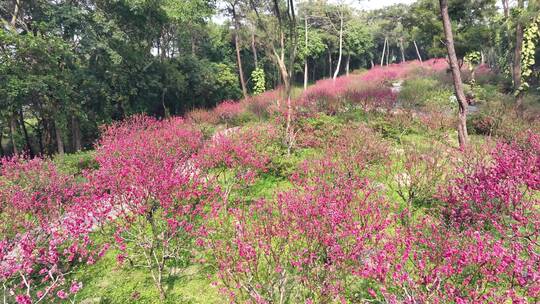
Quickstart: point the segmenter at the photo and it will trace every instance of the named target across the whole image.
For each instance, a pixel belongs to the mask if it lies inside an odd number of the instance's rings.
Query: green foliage
[[[98,165],[95,160],[93,151],[82,151],[84,152],[70,153],[71,154],[58,155],[53,158],[53,160],[57,167],[59,171],[69,174],[74,175],[79,175],[85,170],[89,170],[96,169]]]
[[[253,82],[254,86],[253,87],[253,93],[254,95],[258,95],[264,93],[266,89],[265,87],[266,83],[264,70],[261,68],[257,67],[256,69],[252,71],[251,78]]]
[[[424,107],[430,105],[436,105],[446,109],[455,107],[455,103],[451,103],[450,99],[453,94],[452,90],[441,85],[440,82],[432,78],[411,78],[404,81],[402,88],[397,99],[407,108],[413,108]]]
[[[524,32],[524,38],[521,56],[523,57],[521,58],[522,70],[522,86],[518,89],[518,93],[528,89],[529,85],[527,81],[533,73],[533,67],[535,63],[535,56],[536,52],[537,44],[540,38],[540,16],[538,16],[528,25]]]

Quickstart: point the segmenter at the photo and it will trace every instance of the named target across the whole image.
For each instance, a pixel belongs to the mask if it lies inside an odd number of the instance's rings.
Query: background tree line
[[[91,146],[99,133],[98,126],[140,112],[160,117],[178,115],[197,107],[211,107],[223,100],[242,98],[266,89],[284,86],[289,92],[293,85],[305,86],[318,79],[346,74],[355,69],[446,56],[446,49],[438,1],[420,0],[410,5],[396,5],[373,11],[365,11],[338,1],[312,0],[101,0],[1,0],[0,5],[0,151],[3,155],[25,151],[30,155],[72,152]],[[537,89],[539,74],[537,38],[533,26],[538,24],[538,1],[450,0],[448,6],[454,34],[456,53],[461,65],[468,58],[475,58],[478,64],[486,64],[507,77],[507,91],[515,91],[518,101],[525,91]]]

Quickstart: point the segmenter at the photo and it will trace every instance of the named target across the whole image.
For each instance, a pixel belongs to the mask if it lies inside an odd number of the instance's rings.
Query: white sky
[[[357,5],[354,6],[362,8],[368,10],[378,9],[387,6],[394,4],[402,3],[409,4],[410,4],[416,1],[414,0],[366,0],[362,1],[358,1],[361,2]]]
[[[400,3],[409,4],[413,3],[417,0],[329,0],[330,2],[334,2],[338,3],[339,2],[348,4],[356,8],[364,10],[370,10],[379,9],[391,5]],[[218,15],[213,16],[212,20],[220,24],[224,22],[224,17],[220,14],[216,14]]]

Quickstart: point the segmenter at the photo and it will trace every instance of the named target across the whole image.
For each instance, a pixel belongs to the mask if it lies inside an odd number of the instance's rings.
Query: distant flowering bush
[[[200,109],[196,109],[191,111],[186,114],[186,119],[194,123],[200,124],[205,123],[212,124],[216,124],[219,122],[219,118],[216,116],[214,112],[208,110]]]
[[[99,200],[104,208],[108,208],[110,223],[103,228],[109,228],[108,234],[119,251],[118,261],[135,267],[139,266],[148,270],[162,299],[167,295],[164,286],[164,276],[169,275],[174,267],[180,267],[189,261],[194,242],[203,218],[205,204],[211,201],[213,193],[205,178],[201,176],[198,164],[193,156],[202,145],[202,133],[179,117],[161,121],[143,116],[137,116],[125,121],[110,125],[104,129],[103,136],[96,148],[96,159],[99,164],[99,169],[89,174],[88,178],[95,189],[95,199]]]
[[[363,278],[385,277],[387,269],[384,246],[386,230],[390,220],[386,203],[372,190],[368,180],[335,171],[331,162],[322,162],[314,164],[306,164],[292,180],[294,187],[291,191],[281,193],[273,200],[261,200],[250,206],[248,210],[236,209],[230,210],[227,214],[232,227],[225,225],[209,233],[208,245],[217,261],[219,269],[218,276],[226,294],[235,302],[268,303],[276,302],[319,303],[344,300],[343,292],[347,287],[351,273]]]
[[[19,157],[1,159],[0,167],[0,280],[3,285],[3,301],[21,303],[52,302],[59,298],[66,299],[74,297],[80,288],[69,288],[70,284],[81,285],[76,282],[69,282],[67,276],[72,270],[73,266],[83,262],[92,263],[96,254],[89,237],[93,223],[91,206],[80,201],[80,188],[71,177],[58,172],[52,162],[41,159],[26,159]]]
[[[397,98],[397,93],[393,92],[390,87],[386,87],[379,85],[371,85],[367,86],[361,86],[356,89],[352,89],[346,92],[346,96],[347,100],[352,103],[360,105],[365,111],[371,111],[375,109],[381,109],[388,110],[392,109],[395,105]]]
[[[241,116],[245,114],[246,110],[242,103],[233,101],[232,100],[228,100],[220,103],[212,110],[213,114],[217,117],[219,122],[229,125],[234,125],[240,120]]]
[[[206,171],[210,176],[215,178],[220,183],[223,200],[226,204],[230,193],[234,188],[243,187],[252,183],[257,176],[261,173],[267,171],[270,156],[263,153],[264,146],[269,144],[271,141],[276,140],[277,134],[276,130],[265,128],[263,126],[256,128],[242,128],[238,127],[229,129],[215,134],[198,153],[197,158],[200,168]]]
[[[321,158],[332,160],[334,166],[347,173],[357,175],[363,175],[365,169],[374,164],[388,164],[390,159],[390,144],[373,130],[364,124],[349,124],[336,130],[331,130],[335,133],[333,137],[325,137],[324,153]]]

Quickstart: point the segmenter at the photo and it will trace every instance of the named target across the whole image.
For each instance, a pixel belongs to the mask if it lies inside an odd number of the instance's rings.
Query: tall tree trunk
[[[75,115],[74,114],[71,118],[71,122],[73,146],[73,151],[76,152],[80,151],[82,149],[81,138],[81,132],[80,128],[79,121]]]
[[[418,59],[420,62],[420,63],[424,62],[422,60],[422,58],[419,51],[417,44],[415,40],[413,40],[413,41],[417,55]]]
[[[483,65],[484,65],[486,61],[485,60],[485,52],[484,54],[483,50],[480,51],[481,59],[480,64]]]
[[[11,22],[10,23],[13,28],[15,28],[16,27],[17,19],[20,7],[20,0],[15,0],[15,5],[14,10],[12,16]]]
[[[331,78],[333,73],[332,68],[332,59],[331,52],[328,48],[328,56],[329,72],[329,77]]]
[[[0,131],[0,156],[5,156],[5,152],[3,146],[3,141],[2,143],[3,137],[3,131]],[[4,129],[2,128],[4,127],[0,127],[0,130]]]
[[[371,64],[371,68],[374,68],[375,65],[374,64],[373,59],[370,59]]]
[[[12,145],[12,151],[14,155],[20,154],[19,153],[19,151],[18,151],[15,139],[15,135],[14,135],[16,127],[15,125],[16,121],[14,116],[13,116],[10,118],[9,131],[10,140]]]
[[[255,34],[253,30],[252,35],[251,46],[253,54],[254,60],[254,64],[255,68],[258,68],[258,56],[257,52],[256,43]]]
[[[507,0],[502,0],[503,11],[505,18],[509,18],[509,1]]]
[[[463,91],[462,81],[459,67],[454,45],[454,40],[448,10],[448,0],[439,0],[441,16],[443,21],[443,27],[446,40],[446,43],[449,61],[453,77],[454,86],[459,108],[458,137],[460,147],[464,147],[468,145],[468,136],[466,122],[468,104]]]
[[[35,129],[35,131],[38,137],[38,141],[39,147],[40,155],[43,155],[45,152],[43,140],[43,120],[39,120],[38,118],[38,123]]]
[[[387,41],[387,39],[386,36],[383,44],[383,49],[381,59],[380,66],[382,67],[384,63],[384,59],[386,51]]]
[[[196,41],[194,36],[192,34],[191,39],[191,53],[195,58],[196,54]]]
[[[25,124],[24,117],[22,109],[19,109],[19,122],[23,131],[24,139],[25,137],[25,142],[26,146],[25,149],[29,154],[29,156],[33,157],[34,155],[31,145],[31,143],[29,135]]]
[[[247,98],[248,96],[246,84],[243,72],[241,56],[240,52],[239,39],[239,24],[236,12],[236,8],[234,4],[232,6],[232,10],[234,26],[234,37],[236,52],[237,62],[242,90],[244,98],[248,99]]]
[[[64,147],[61,128],[57,122],[54,123],[55,138],[57,146],[57,151],[60,155],[64,154]]]
[[[387,47],[386,60],[386,66],[390,65],[389,64],[390,48],[389,43],[387,43]]]
[[[340,22],[339,41],[339,53],[337,65],[333,78],[335,80],[337,77],[339,73],[341,65],[343,48],[343,17],[341,14],[340,18]]]
[[[514,84],[514,88],[517,93],[516,98],[516,104],[518,108],[521,108],[523,95],[520,91],[522,83],[522,79],[521,75],[522,71],[521,60],[522,55],[521,54],[523,45],[524,35],[524,31],[522,22],[518,19],[516,26],[516,44],[514,49],[513,64],[512,75]],[[524,7],[524,0],[518,0],[518,7],[521,11]]]
[[[346,67],[346,73],[347,77],[349,75],[350,65],[350,60],[351,56],[349,52],[347,56]]]
[[[401,61],[403,64],[406,60],[405,61],[405,56],[403,42],[403,37],[400,37],[400,41],[399,39],[400,44],[400,48],[402,60]]]
[[[308,21],[307,17],[304,18],[305,34],[305,51],[306,51],[304,55],[304,90],[306,90],[308,85],[308,60],[307,56],[308,40]]]

